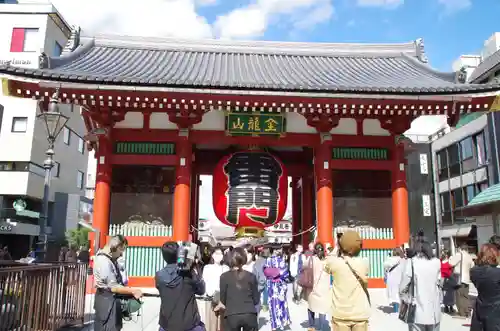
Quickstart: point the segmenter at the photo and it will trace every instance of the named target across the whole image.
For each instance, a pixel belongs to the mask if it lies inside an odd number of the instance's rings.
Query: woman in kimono
[[[281,248],[274,251],[272,256],[267,259],[264,268],[264,272],[267,278],[268,306],[270,314],[271,328],[273,331],[283,329],[291,324],[287,301],[287,281],[289,273],[284,257],[283,259]]]

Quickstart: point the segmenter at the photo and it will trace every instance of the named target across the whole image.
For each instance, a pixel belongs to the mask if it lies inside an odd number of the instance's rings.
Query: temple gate
[[[27,69],[0,65],[4,91],[9,96],[39,99],[44,110],[51,98],[59,102],[80,105],[88,131],[88,148],[96,150],[97,170],[93,225],[100,230],[102,245],[110,234],[124,233],[129,243],[127,259],[131,286],[153,286],[153,274],[163,265],[159,247],[167,240],[187,240],[196,233],[198,216],[200,175],[213,173],[218,162],[227,155],[251,148],[258,148],[280,159],[292,181],[293,232],[298,233],[316,226],[318,242],[334,244],[335,233],[354,227],[363,237],[363,255],[370,260],[370,287],[384,287],[382,263],[393,248],[408,242],[410,235],[404,152],[400,137],[410,126],[412,120],[421,115],[447,115],[450,126],[457,122],[460,114],[490,109],[500,86],[464,84],[463,73],[440,73],[428,66],[421,39],[410,43],[384,45],[206,41],[186,41],[106,36],[96,37],[77,37],[69,43],[64,56],[58,58],[40,57],[40,69]],[[307,232],[293,240],[307,245],[311,239],[311,233]]]

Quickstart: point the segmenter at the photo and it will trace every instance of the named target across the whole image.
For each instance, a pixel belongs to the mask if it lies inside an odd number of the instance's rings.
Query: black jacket
[[[245,270],[236,271],[235,269],[222,274],[220,278],[220,302],[226,306],[225,314],[226,318],[228,316],[240,314],[257,314],[256,307],[260,300],[260,295],[258,291],[257,279],[255,275]]]
[[[470,331],[500,331],[500,269],[495,266],[474,266],[470,272],[471,280],[477,289],[478,294],[474,308]]]
[[[166,331],[186,331],[191,329],[200,324],[201,321],[196,300],[195,295],[203,295],[205,291],[205,285],[198,275],[188,271],[180,271],[175,263],[174,265],[169,265],[157,272],[155,278],[156,286],[159,291],[161,302],[159,320],[159,324],[162,329]]]

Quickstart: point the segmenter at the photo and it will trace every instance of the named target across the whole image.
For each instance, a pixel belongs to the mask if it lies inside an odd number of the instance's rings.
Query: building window
[[[83,189],[84,185],[84,173],[80,171],[77,171],[77,186],[79,189]]]
[[[54,45],[54,52],[53,56],[56,57],[57,57],[61,56],[63,49],[63,47],[56,41]]]
[[[472,199],[473,199],[476,194],[476,192],[475,185],[469,185],[464,188],[466,196],[466,204],[470,203]]]
[[[53,177],[58,178],[60,175],[60,163],[58,162],[54,162],[54,165],[52,169],[52,173]]]
[[[474,156],[473,149],[473,144],[472,139],[473,138],[469,137],[460,142],[461,158],[462,161],[465,160],[472,158]]]
[[[464,197],[462,188],[457,188],[451,192],[452,204],[452,209],[454,210],[456,209],[464,206]]]
[[[39,52],[39,28],[14,28],[12,31],[11,45],[10,52]]]
[[[476,184],[476,190],[477,188],[476,195],[481,192],[487,189],[488,187],[488,182],[486,181],[479,183]]]
[[[45,169],[40,165],[30,162],[0,162],[0,171],[7,171],[28,172],[33,173],[42,177],[44,177],[45,173]]]
[[[84,140],[82,138],[78,137],[78,151],[82,154],[84,154]]]
[[[440,193],[441,207],[441,220],[442,224],[452,224],[452,214],[451,209],[450,192],[445,192],[441,194]]]
[[[64,126],[63,133],[63,140],[66,145],[70,145],[71,131],[69,128],[65,127]]]
[[[446,149],[444,149],[437,152],[438,173],[438,178],[440,182],[449,178],[448,168],[448,164],[447,153]]]
[[[474,141],[476,150],[477,158],[477,165],[480,166],[485,165],[487,161],[487,154],[484,136],[484,132],[482,132],[476,135],[475,134]]]
[[[454,144],[446,148],[448,155],[449,173],[449,177],[453,178],[454,177],[459,176],[461,173],[461,168],[460,151],[459,144]]]
[[[23,133],[27,131],[27,126],[28,118],[26,117],[13,117],[12,121],[12,125],[11,130],[13,132],[19,133]]]

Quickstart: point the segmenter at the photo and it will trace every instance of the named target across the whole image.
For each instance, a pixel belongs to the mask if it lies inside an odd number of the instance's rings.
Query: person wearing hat
[[[371,308],[370,299],[367,287],[369,268],[369,262],[359,256],[362,248],[362,240],[359,234],[355,231],[348,231],[343,233],[339,241],[339,253],[337,256],[331,255],[326,258],[325,271],[333,276],[331,307],[332,325],[332,330],[345,331],[351,330],[362,331],[368,331],[368,321],[371,315]]]

